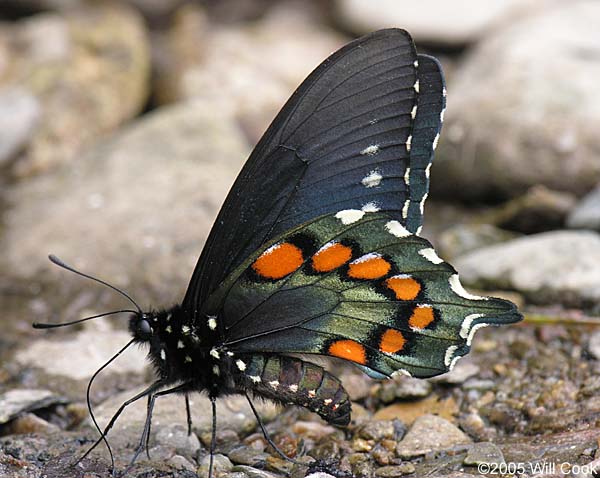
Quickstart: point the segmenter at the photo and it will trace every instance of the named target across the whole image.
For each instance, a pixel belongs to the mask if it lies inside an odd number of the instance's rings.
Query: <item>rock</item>
[[[213,457],[213,474],[219,476],[219,473],[229,472],[233,469],[233,465],[231,462],[226,456],[219,454],[215,454]],[[203,478],[208,476],[210,461],[210,455],[206,455],[202,460],[197,472],[198,476]]]
[[[576,228],[600,230],[600,185],[583,198],[581,202],[572,210],[567,219],[567,225],[571,228]]]
[[[44,336],[16,352],[15,359],[19,364],[40,369],[45,374],[58,376],[76,380],[89,379],[100,366],[105,363],[125,344],[132,339],[128,332],[115,330],[106,322],[97,321],[90,324],[82,331],[67,339],[51,340]],[[107,369],[107,373],[114,374],[124,374],[129,372],[137,374],[143,373],[147,368],[146,353],[139,347],[130,347],[122,355],[121,359],[113,362]],[[52,360],[47,359],[52,356]]]
[[[146,399],[141,399],[126,408],[115,424],[108,436],[112,447],[117,450],[128,446],[139,441],[146,417]],[[168,395],[157,398],[152,421],[152,431],[156,438],[151,437],[151,446],[160,434],[163,444],[166,437],[172,430],[174,425],[185,427],[186,423],[186,415],[183,395]],[[255,418],[244,396],[236,395],[223,398],[217,402],[217,427],[234,430],[240,434],[249,432],[257,426]],[[190,398],[194,433],[201,435],[212,430],[212,417],[210,411],[211,407],[209,399],[205,395],[193,394]],[[141,390],[130,390],[113,396],[105,402],[96,407],[95,412],[96,419],[101,426],[106,425],[120,405]],[[277,414],[277,407],[270,402],[262,402],[257,401],[255,405],[265,423],[274,419]],[[189,444],[183,444],[182,450],[192,451]],[[192,442],[192,447],[197,446]]]
[[[456,446],[470,443],[471,439],[463,432],[454,425],[446,420],[435,415],[423,415],[416,420],[403,439],[398,445],[397,450],[397,454],[402,458],[406,459],[432,452],[446,450]]]
[[[270,455],[262,451],[253,449],[254,448],[244,446],[233,449],[229,452],[228,456],[231,461],[236,464],[247,465],[258,465],[265,462]]]
[[[456,257],[480,248],[496,244],[505,242],[518,236],[514,233],[503,230],[491,224],[481,223],[472,223],[470,224],[459,224],[449,227],[439,234],[436,242],[438,251],[440,256],[451,261]]]
[[[250,478],[281,478],[281,475],[278,475],[262,470],[248,466],[242,465],[237,465],[231,470],[237,472],[242,472],[246,474]]]
[[[9,435],[30,434],[34,433],[47,434],[54,434],[60,431],[60,427],[45,420],[32,413],[26,413],[21,415],[20,415],[9,423],[6,429],[3,430],[3,434],[5,433]]]
[[[184,457],[180,455],[173,455],[167,462],[168,464],[178,470],[184,470],[190,472],[195,472],[196,468],[193,464]]]
[[[23,148],[25,153],[14,166],[14,172],[21,176],[48,170],[57,165],[77,158],[82,149],[135,115],[143,108],[148,94],[149,54],[145,28],[139,15],[133,9],[115,3],[66,10],[63,14],[49,13],[34,15],[13,23],[5,23],[0,26],[0,61],[3,66],[3,74],[0,80],[0,95],[5,96],[16,88],[22,90],[19,117],[4,148],[12,154]]]
[[[415,466],[411,463],[404,463],[400,465],[390,466],[385,466],[378,468],[375,472],[375,477],[380,478],[394,478],[403,476],[411,474],[415,472]]]
[[[596,94],[597,79],[600,75],[600,62],[595,61],[598,43],[597,26],[600,16],[600,3],[579,1],[546,9],[534,16],[526,17],[492,33],[468,56],[448,86],[448,107],[431,185],[432,194],[444,197],[478,199],[494,197],[513,197],[523,193],[532,185],[542,184],[551,189],[580,195],[596,185],[600,178],[600,162],[595,159],[600,145],[600,138],[594,125],[600,123],[600,95]]]
[[[312,473],[306,476],[305,478],[335,478],[334,476],[327,473],[322,472],[318,472],[316,473]]]
[[[0,425],[6,423],[23,413],[48,407],[54,405],[67,402],[66,399],[60,397],[48,390],[24,389],[12,389],[0,394]]]
[[[394,0],[379,0],[375,9],[369,0],[336,0],[336,11],[339,21],[351,30],[362,34],[382,28],[401,26],[410,32],[417,42],[427,42],[448,46],[457,47],[474,42],[487,35],[489,31],[501,23],[505,23],[514,17],[521,16],[533,10],[539,9],[550,2],[543,0],[530,0],[526,1],[512,0],[497,1],[489,4],[484,4],[475,0],[469,0],[451,4],[442,0],[426,0],[416,3],[409,8],[400,5]]]
[[[378,410],[372,417],[375,420],[390,420],[397,419],[406,424],[410,425],[424,415],[434,413],[448,419],[450,419],[458,413],[458,406],[455,400],[451,396],[447,398],[441,399],[435,395],[431,395],[424,399],[412,402],[404,402],[396,403]]]
[[[0,240],[4,252],[0,258],[0,271],[6,276],[32,284],[47,283],[45,297],[57,302],[67,296],[72,303],[75,291],[92,290],[89,282],[49,265],[44,257],[47,252],[55,253],[74,265],[125,288],[142,303],[162,301],[165,306],[181,299],[215,216],[248,151],[241,133],[225,115],[215,116],[200,103],[192,101],[161,109],[138,122],[121,135],[91,150],[74,165],[17,185],[6,193],[13,207],[4,215],[4,230]],[[114,304],[123,304],[123,300],[111,293]]]
[[[505,463],[504,457],[501,450],[494,444],[490,442],[481,442],[479,443],[475,443],[469,448],[466,456],[463,462],[466,465],[493,464],[501,464]]]
[[[160,445],[166,446],[174,449],[178,455],[182,455],[186,457],[193,457],[200,449],[200,442],[197,436],[193,433],[188,436],[187,427],[182,424],[173,423],[164,425],[157,432],[155,438],[155,442]]]
[[[431,391],[431,384],[426,380],[415,378],[413,377],[399,376],[391,380],[382,383],[378,392],[379,398],[385,403],[390,403],[398,399],[408,400],[426,397]]]
[[[14,158],[16,154],[21,152],[24,148],[31,135],[33,134],[41,116],[41,108],[38,99],[28,91],[17,86],[0,89],[0,165],[1,165]]]
[[[264,18],[252,23],[220,26],[208,21],[203,11],[198,6],[186,6],[179,10],[172,27],[165,39],[158,47],[161,52],[157,66],[157,97],[161,104],[189,98],[198,98],[206,110],[233,115],[244,127],[252,142],[256,142],[293,91],[310,72],[333,51],[342,45],[346,39],[336,33],[321,26],[316,26],[314,18],[307,14],[303,4],[291,5],[286,1],[274,6]]]
[[[454,261],[454,266],[461,272],[461,276],[465,283],[476,287],[513,289],[525,295],[527,299],[534,303],[561,303],[574,306],[592,306],[600,301],[600,234],[584,231],[558,231],[543,233],[514,240],[504,244],[487,247],[462,256]]]
[[[600,360],[600,331],[594,331],[596,332],[592,333],[589,340],[588,349],[590,353],[595,359]]]
[[[449,372],[433,378],[429,379],[432,382],[436,382],[457,385],[464,383],[468,379],[478,374],[480,370],[479,366],[475,364],[469,359],[467,358],[458,361],[453,369]]]
[[[571,210],[575,207],[576,199],[572,194],[553,191],[543,186],[533,186],[523,196],[516,198],[501,206],[485,214],[481,218],[482,222],[494,224],[501,228],[526,234],[532,234],[561,228],[565,224],[567,216]]]

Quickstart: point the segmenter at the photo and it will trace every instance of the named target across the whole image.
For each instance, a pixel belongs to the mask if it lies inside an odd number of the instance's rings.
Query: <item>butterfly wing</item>
[[[361,215],[329,214],[308,222],[265,244],[234,272],[211,297],[207,304],[208,312],[217,316],[222,323],[223,346],[232,352],[291,353],[323,354],[353,361],[373,377],[383,378],[402,370],[420,378],[447,372],[458,359],[468,353],[474,332],[481,327],[516,322],[522,318],[513,304],[501,299],[477,297],[464,290],[453,267],[439,258],[428,241],[410,233],[402,224],[387,213],[366,213]]]
[[[379,31],[353,41],[324,61],[300,86],[275,119],[251,155],[234,184],[216,220],[195,270],[183,303],[187,310],[200,311],[209,295],[261,245],[297,226],[322,215],[348,209],[377,209],[391,213],[413,233],[421,225],[423,203],[428,187],[428,166],[431,161],[435,138],[441,127],[441,113],[445,105],[443,76],[437,61],[418,54],[408,33],[397,28]]]

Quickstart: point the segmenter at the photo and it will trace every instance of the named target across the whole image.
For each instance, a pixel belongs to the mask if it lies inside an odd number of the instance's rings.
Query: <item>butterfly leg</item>
[[[186,413],[187,419],[188,435],[189,437],[192,433],[192,419],[190,406],[189,395],[187,394],[186,393],[185,398]]]
[[[268,443],[276,452],[279,455],[285,460],[294,464],[303,464],[289,457],[277,447],[277,445],[273,442],[265,428],[261,418],[256,409],[250,397],[247,392],[244,393],[253,412],[255,416],[263,434],[265,438]]]
[[[214,452],[215,452],[216,444],[217,419],[216,408],[216,397],[210,396],[212,411],[212,432],[210,449],[209,470],[209,478],[212,478],[213,474]]]
[[[76,465],[80,463],[84,459],[103,441],[105,441],[108,433],[118,418],[127,406],[144,397],[151,394],[156,390],[160,389],[163,385],[163,381],[157,381],[141,392],[123,403],[111,418],[108,424],[103,431],[100,438],[86,451],[84,455],[79,458],[75,464]],[[115,472],[115,468],[113,463],[113,475]]]

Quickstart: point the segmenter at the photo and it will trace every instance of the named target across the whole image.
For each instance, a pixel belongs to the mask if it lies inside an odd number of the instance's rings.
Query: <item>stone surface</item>
[[[192,97],[200,100],[206,109],[234,115],[244,127],[252,142],[256,142],[293,91],[310,72],[333,51],[342,45],[346,38],[315,23],[315,19],[306,12],[302,4],[291,5],[287,2],[283,2],[270,10],[267,16],[256,22],[241,25],[216,25],[208,22],[203,11],[197,7],[187,6],[181,9],[176,16],[172,28],[159,45],[160,54],[157,66],[157,98],[163,103]]]
[[[461,384],[470,378],[478,374],[480,370],[479,366],[472,362],[471,358],[465,358],[458,361],[453,369],[449,372],[433,378],[429,379],[430,381],[450,384],[455,385]]]
[[[187,430],[187,426],[182,424],[174,423],[165,425],[158,430],[155,437],[155,442],[158,444],[175,449],[176,453],[185,457],[193,457],[200,450],[200,442],[197,436],[193,433],[188,435]]]
[[[567,225],[571,228],[600,230],[600,187],[597,187],[582,199],[576,206],[569,215],[567,219]]]
[[[12,142],[20,147],[26,146],[25,152],[14,165],[14,173],[21,176],[47,170],[56,165],[76,158],[82,148],[108,133],[139,112],[145,104],[148,90],[149,54],[145,28],[139,15],[133,10],[121,4],[109,3],[66,10],[63,14],[47,13],[30,16],[12,24],[7,23],[0,25],[0,63],[3,69],[0,81],[0,95],[4,96],[16,87],[24,91],[23,95],[30,95],[39,106],[26,106],[30,111],[25,113],[21,105],[19,131],[14,131]],[[22,131],[30,132],[27,143],[23,145]]]
[[[468,436],[454,425],[446,420],[435,415],[424,415],[416,420],[403,439],[398,445],[397,450],[397,454],[403,458],[409,458],[425,454],[431,452],[446,450],[458,445],[469,444],[471,440]]]
[[[538,234],[513,240],[507,243],[480,249],[456,259],[454,265],[466,284],[487,288],[513,289],[523,294],[529,300],[535,303],[559,303],[576,306],[592,306],[600,301],[600,235],[594,232],[582,231],[557,231]]]
[[[597,184],[600,178],[600,163],[597,159],[600,141],[595,125],[600,122],[600,97],[597,93],[597,79],[600,75],[600,62],[596,61],[598,54],[598,22],[600,18],[600,4],[592,1],[576,1],[546,9],[537,15],[524,18],[492,33],[467,57],[448,85],[448,101],[444,129],[437,153],[431,186],[433,196],[473,198],[512,197],[521,194],[533,185],[542,184],[552,189],[581,195]]]
[[[446,2],[442,0],[425,0],[412,4],[410,8],[394,0],[378,0],[376,9],[371,0],[336,0],[338,20],[352,30],[361,33],[366,33],[376,29],[400,26],[409,31],[416,41],[455,46],[459,46],[479,40],[495,27],[512,19],[542,8],[552,2],[545,0],[504,0],[486,3],[475,0],[463,0],[456,2]]]
[[[59,397],[49,390],[23,389],[12,389],[0,394],[0,424],[3,424],[13,419],[22,413],[46,407],[60,403],[65,403],[65,400]]]
[[[600,360],[600,331],[595,331],[595,332],[591,334],[589,341],[588,348],[589,352],[598,360]]]
[[[4,252],[0,258],[0,269],[5,275],[34,284],[38,281],[47,281],[54,292],[44,296],[56,301],[56,295],[73,296],[74,290],[100,291],[87,281],[50,265],[45,254],[51,251],[76,266],[125,288],[147,306],[148,296],[167,305],[181,299],[215,216],[249,149],[240,132],[224,115],[217,118],[200,103],[192,101],[161,109],[143,119],[109,142],[91,150],[72,167],[19,184],[6,193],[13,207],[5,214],[4,234],[0,238]],[[122,305],[124,301],[111,292],[110,297]]]
[[[21,153],[26,144],[33,133],[40,119],[41,113],[41,108],[38,99],[31,93],[25,89],[16,86],[0,89],[0,165],[10,160],[14,159],[17,154]]]
[[[495,244],[502,243],[518,236],[515,233],[509,232],[487,223],[470,223],[468,224],[457,224],[450,227],[441,232],[437,238],[436,243],[436,248],[440,257],[452,262],[454,258],[477,249]]]
[[[504,457],[499,447],[490,442],[482,442],[478,443],[474,443],[469,449],[463,463],[466,465],[491,464],[493,463],[498,464],[505,463]]]

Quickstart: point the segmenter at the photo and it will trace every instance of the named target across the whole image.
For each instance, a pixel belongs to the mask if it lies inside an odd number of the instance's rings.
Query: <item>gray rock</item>
[[[229,452],[228,456],[233,463],[244,465],[257,465],[265,462],[270,455],[269,454],[259,450],[257,450],[247,446],[243,446],[234,449]]]
[[[195,472],[196,468],[193,464],[184,457],[180,455],[175,455],[168,459],[167,463],[174,468],[179,470],[183,470],[191,472]]]
[[[41,115],[41,110],[39,102],[30,92],[22,88],[16,87],[0,88],[0,164],[4,163],[14,158],[16,154],[21,152],[32,134],[35,130]]]
[[[63,403],[67,403],[66,399],[60,397],[48,390],[24,389],[13,389],[0,394],[0,425],[6,423],[21,414],[26,412],[48,407],[52,405]]]
[[[209,22],[200,7],[189,5],[178,11],[172,28],[158,45],[160,53],[157,65],[157,96],[160,102],[165,103],[196,97],[209,110],[230,114],[239,120],[253,143],[260,137],[275,115],[302,80],[325,58],[347,40],[339,34],[320,25],[302,3],[279,2],[273,3],[267,14],[259,20],[248,24],[220,25]]]
[[[511,289],[519,291],[534,303],[562,303],[575,306],[592,306],[600,300],[600,235],[594,232],[580,231],[558,231],[543,233],[514,240],[507,243],[484,248],[462,256],[454,261],[455,266],[466,283],[477,287]]]
[[[493,225],[486,223],[476,224],[458,224],[445,229],[438,237],[436,242],[439,255],[451,262],[454,258],[477,249],[495,244],[502,243],[518,236],[514,233],[503,230]]]
[[[236,465],[231,471],[238,472],[242,472],[246,474],[250,478],[279,478],[283,475],[277,475],[273,473],[262,470],[248,466],[242,465]]]
[[[4,252],[0,258],[0,270],[6,277],[33,283],[42,281],[48,284],[47,300],[57,301],[50,309],[56,310],[61,297],[70,299],[82,290],[98,292],[98,288],[74,275],[50,266],[45,257],[46,252],[53,252],[74,265],[127,289],[142,304],[162,302],[165,306],[181,299],[214,218],[249,149],[240,131],[224,113],[216,116],[201,103],[192,101],[161,109],[146,117],[112,140],[91,150],[69,169],[62,169],[17,185],[6,193],[13,207],[4,215],[4,230],[0,240]],[[124,302],[114,294],[110,294],[115,305]]]
[[[375,477],[380,478],[393,478],[400,477],[406,475],[413,474],[415,471],[415,466],[411,463],[404,463],[400,465],[388,466],[383,466],[379,468],[375,471]]]
[[[595,189],[583,198],[581,202],[577,205],[569,215],[567,219],[567,225],[571,228],[578,228],[600,230],[600,187],[596,187]]]
[[[498,195],[510,197],[523,193],[532,185],[541,184],[558,191],[567,191],[579,195],[595,186],[600,178],[600,162],[596,158],[600,145],[600,137],[595,126],[600,122],[600,97],[597,93],[597,79],[600,75],[597,25],[600,19],[600,3],[588,1],[576,1],[543,10],[540,14],[515,21],[511,26],[496,30],[475,49],[456,72],[448,86],[448,105],[443,133],[437,153],[432,181],[432,194],[449,197],[478,198]]]
[[[230,472],[234,466],[229,459],[225,456],[221,454],[215,454],[213,457],[213,473],[218,476],[219,472],[221,473]],[[206,455],[201,461],[200,465],[197,471],[197,473],[200,478],[204,478],[209,476],[210,455]]]
[[[155,443],[168,447],[174,448],[177,454],[187,457],[191,457],[195,455],[200,448],[200,442],[197,436],[193,433],[188,435],[187,430],[187,426],[175,423],[163,425],[157,432],[155,436]]]
[[[458,361],[453,369],[449,372],[433,378],[429,379],[429,381],[456,385],[464,383],[468,379],[478,374],[480,370],[479,366],[475,364],[468,358]]]
[[[600,331],[595,331],[595,332],[591,334],[589,341],[588,348],[589,352],[598,360],[600,360]]]
[[[306,476],[305,478],[336,478],[334,476],[327,473],[322,472],[318,472],[316,473],[312,473]]]
[[[482,442],[478,443],[474,443],[469,449],[463,463],[466,465],[493,464],[498,464],[505,463],[505,460],[502,451],[494,444],[490,442]]]
[[[400,457],[405,459],[426,454],[430,452],[446,450],[458,445],[471,443],[471,439],[463,432],[454,425],[441,417],[427,414],[419,417],[415,421],[412,426],[397,447],[397,453]]]
[[[523,15],[533,10],[539,9],[552,2],[544,0],[505,0],[485,3],[474,0],[464,0],[460,2],[446,2],[442,0],[422,0],[413,4],[410,9],[394,0],[378,0],[376,9],[370,0],[337,0],[336,5],[337,15],[341,22],[353,31],[365,33],[382,28],[400,26],[408,30],[417,41],[423,41],[453,46],[461,46],[475,41],[485,36],[493,27],[514,17]]]
[[[21,104],[21,124],[15,124],[6,148],[12,143],[12,149],[25,146],[24,153],[14,165],[14,174],[25,176],[50,169],[58,164],[75,159],[85,145],[108,133],[139,112],[144,106],[148,92],[149,66],[149,51],[145,28],[139,14],[122,4],[110,3],[65,11],[61,14],[49,13],[34,15],[13,23],[3,23],[0,27],[0,62],[3,66],[3,74],[0,80],[0,88],[18,87],[36,99],[40,112],[33,111],[38,108],[30,105],[24,107],[32,111],[25,115]],[[33,118],[39,116],[37,127],[32,129]],[[25,131],[29,133],[27,138],[22,137]]]

